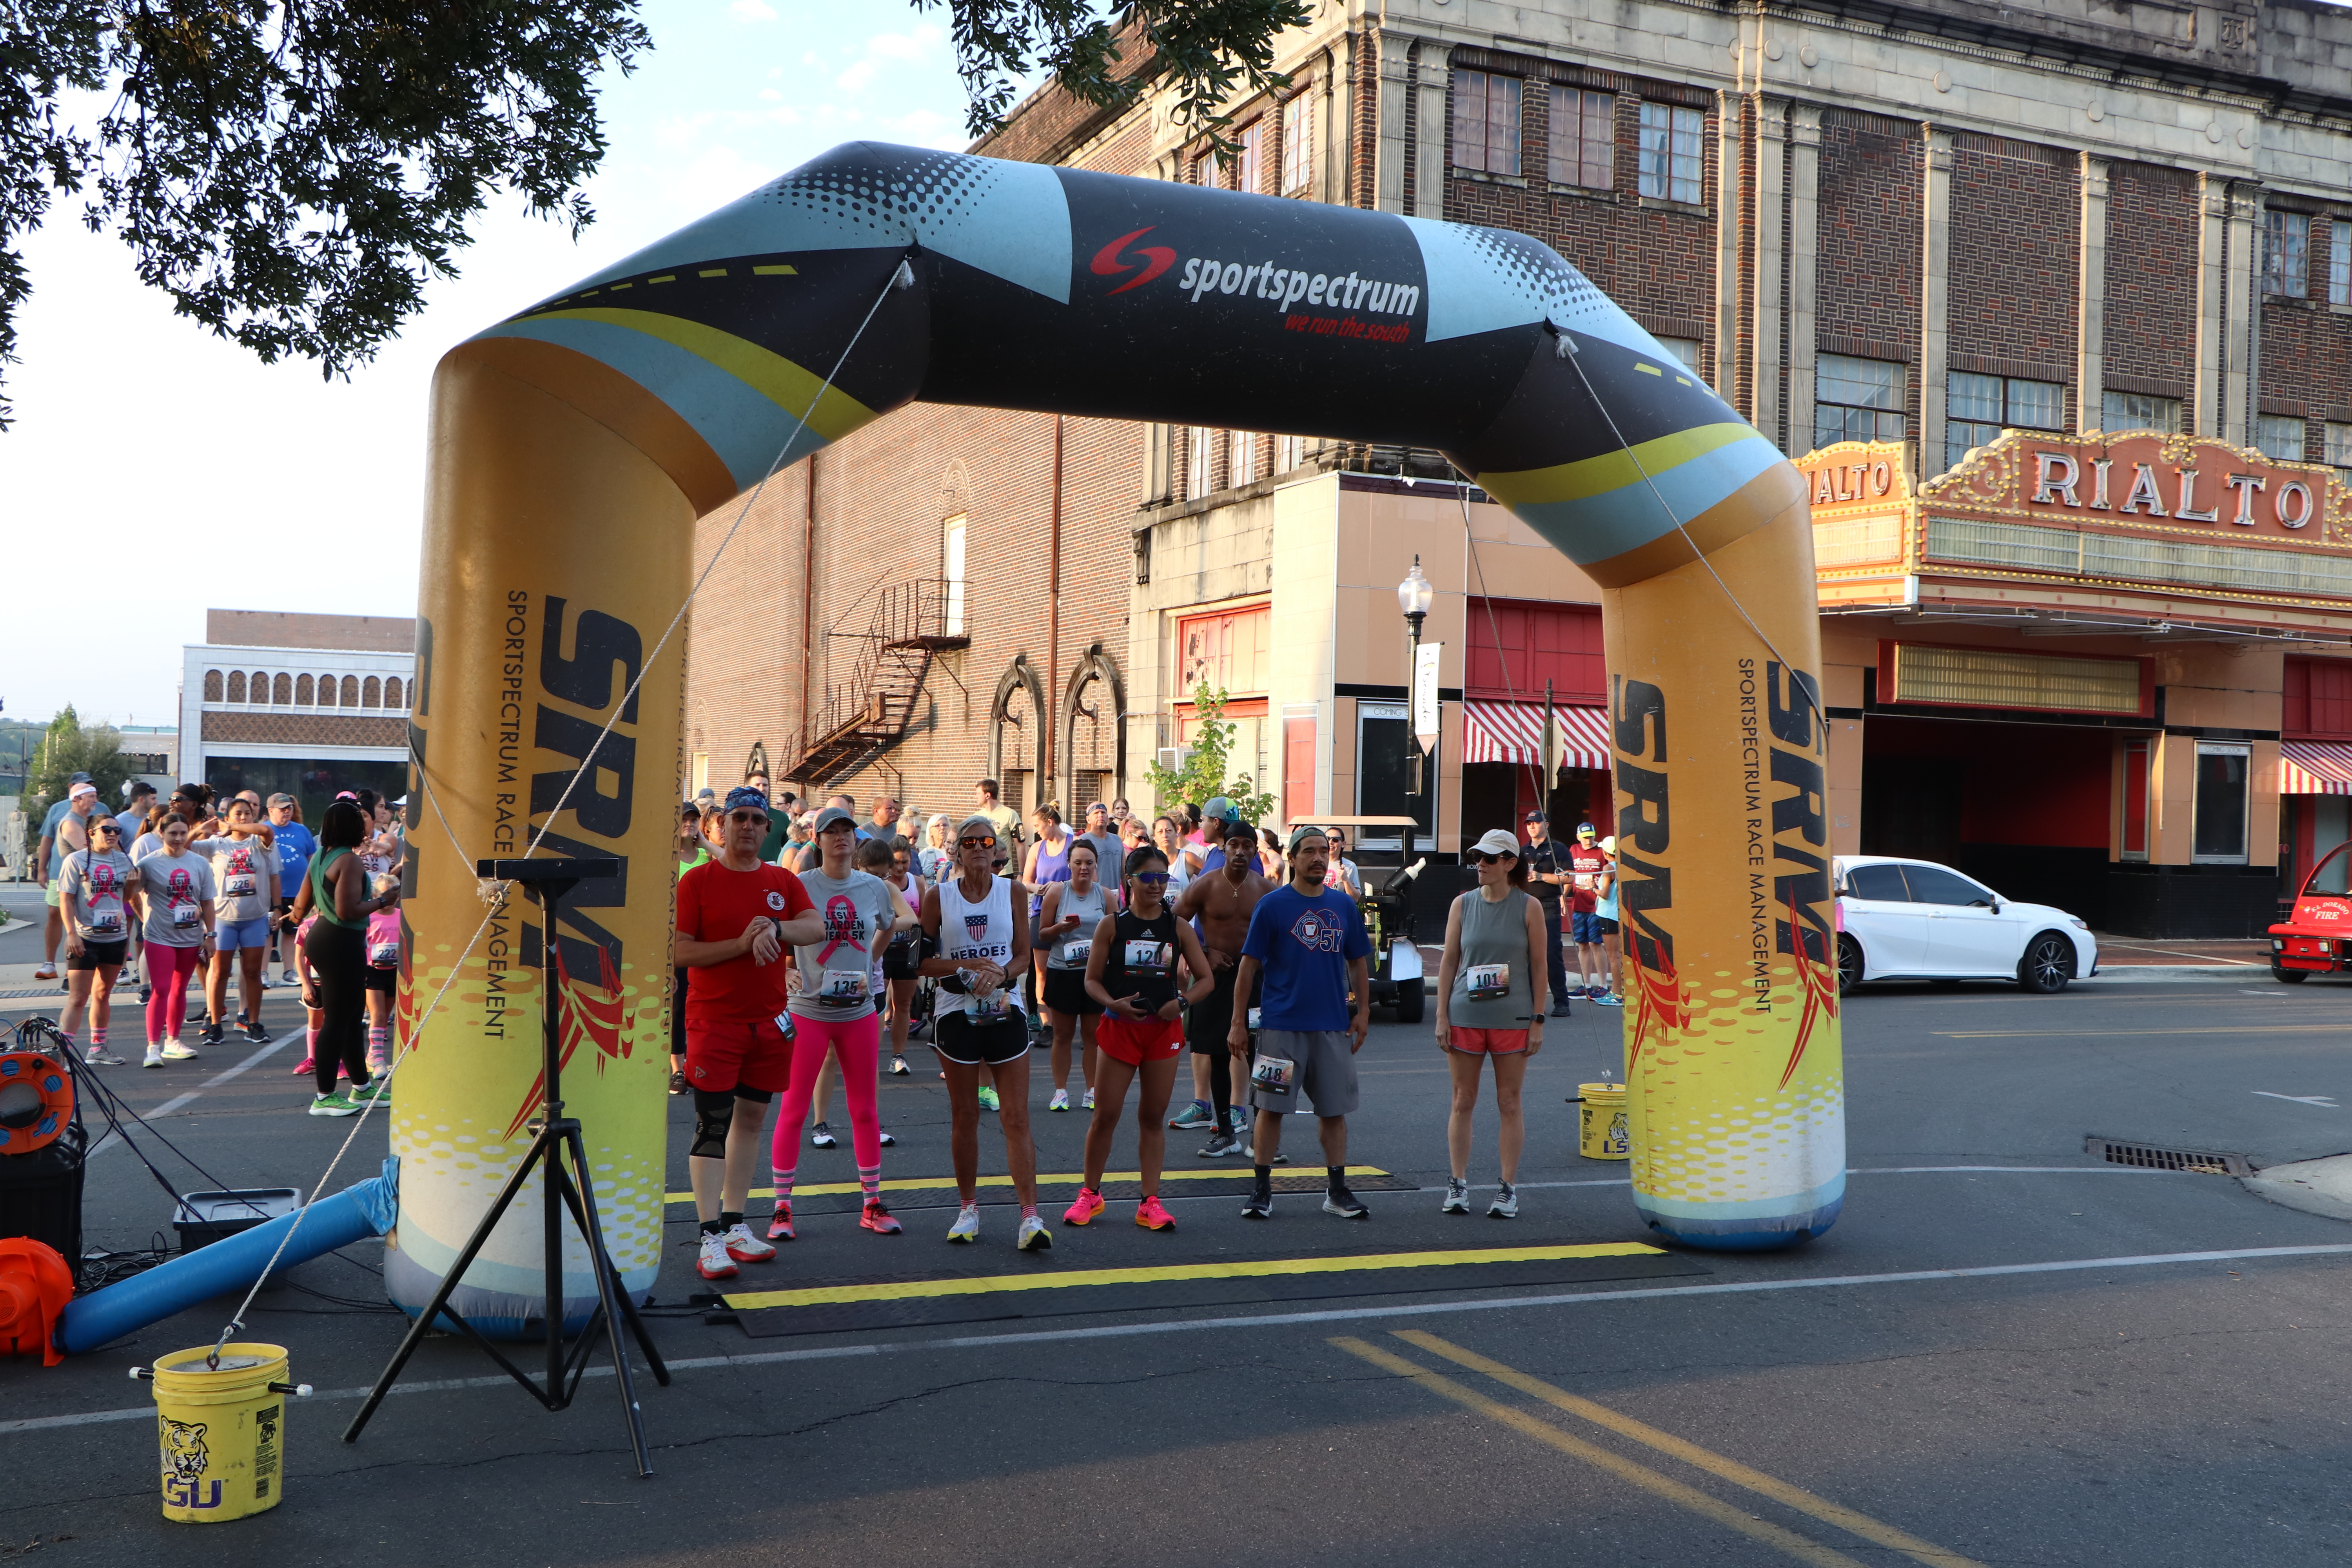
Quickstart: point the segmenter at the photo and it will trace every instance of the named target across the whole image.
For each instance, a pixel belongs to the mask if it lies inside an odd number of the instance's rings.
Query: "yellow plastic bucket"
[[[131,1373],[152,1377],[158,1409],[163,1511],[166,1520],[194,1523],[225,1521],[275,1508],[281,1497],[286,1396],[310,1391],[287,1383],[288,1355],[282,1346],[233,1342],[221,1347],[217,1368],[207,1367],[211,1346],[183,1352]]]
[[[1627,1088],[1624,1084],[1588,1083],[1580,1085],[1580,1152],[1586,1158],[1607,1160],[1629,1160],[1630,1151],[1627,1114]]]

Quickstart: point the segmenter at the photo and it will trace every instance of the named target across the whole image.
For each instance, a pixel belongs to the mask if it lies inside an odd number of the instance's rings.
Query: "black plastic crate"
[[[181,1195],[173,1224],[184,1254],[295,1212],[302,1204],[301,1189],[284,1187],[194,1192]]]

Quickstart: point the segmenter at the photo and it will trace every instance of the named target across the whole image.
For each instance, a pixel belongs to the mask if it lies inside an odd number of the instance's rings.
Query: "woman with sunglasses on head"
[[[1138,1160],[1141,1191],[1134,1223],[1150,1230],[1171,1230],[1175,1223],[1158,1197],[1165,1151],[1164,1118],[1186,1039],[1180,1003],[1199,1003],[1215,984],[1206,955],[1191,926],[1179,921],[1163,900],[1168,880],[1167,860],[1155,845],[1134,849],[1126,859],[1127,907],[1096,925],[1084,974],[1087,993],[1106,1011],[1098,1027],[1097,1097],[1086,1143],[1084,1186],[1064,1217],[1065,1225],[1086,1226],[1103,1212],[1102,1180],[1129,1086],[1139,1075]],[[1180,958],[1193,979],[1188,991],[1180,995],[1175,977]]]
[[[984,1067],[994,1077],[1009,1173],[1022,1213],[1015,1247],[1023,1250],[1050,1248],[1052,1237],[1036,1212],[1035,1150],[1028,1121],[1029,1037],[1013,987],[1029,968],[1028,921],[1015,905],[1016,883],[995,873],[998,841],[995,823],[977,813],[965,818],[956,833],[958,867],[924,896],[919,921],[937,955],[921,961],[920,973],[940,981],[933,1048],[943,1062],[951,1110],[950,1153],[961,1207],[947,1239],[966,1244],[978,1240],[977,1153],[981,1074]]]
[[[1543,906],[1524,889],[1528,873],[1518,840],[1504,829],[1485,834],[1472,848],[1478,886],[1456,898],[1449,912],[1436,995],[1435,1039],[1451,1069],[1452,1095],[1447,1137],[1452,1173],[1441,1213],[1468,1214],[1467,1169],[1482,1060],[1493,1061],[1499,1121],[1500,1189],[1487,1212],[1490,1217],[1516,1218],[1517,1203],[1515,1183],[1526,1135],[1521,1094],[1528,1062],[1541,1047],[1549,985]]]
[[[1070,1108],[1066,1087],[1073,1036],[1081,1043],[1084,1107],[1091,1111],[1096,1103],[1097,1019],[1103,1009],[1087,991],[1084,979],[1095,930],[1110,911],[1105,889],[1097,879],[1097,858],[1094,842],[1081,837],[1068,847],[1068,879],[1045,889],[1038,930],[1045,951],[1044,995],[1053,1033],[1050,1063],[1054,1089],[1047,1110],[1063,1113]]]
[[[85,1062],[94,1066],[127,1065],[107,1048],[112,992],[128,951],[131,925],[128,902],[135,868],[120,847],[121,829],[118,819],[94,818],[87,829],[90,845],[66,855],[58,881],[68,956],[68,997],[62,1011],[58,1031],[69,1051],[76,1048],[78,1032],[87,1014],[90,1026]]]

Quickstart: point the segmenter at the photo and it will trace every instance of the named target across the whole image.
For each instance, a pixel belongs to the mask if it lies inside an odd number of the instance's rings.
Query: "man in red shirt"
[[[1601,876],[1610,868],[1610,858],[1598,844],[1592,824],[1581,822],[1576,829],[1576,841],[1568,852],[1570,920],[1580,984],[1570,995],[1597,999],[1608,994],[1608,970],[1597,904]]]
[[[786,1003],[792,946],[824,940],[824,921],[794,872],[761,861],[759,851],[770,824],[765,794],[746,784],[729,792],[716,855],[680,878],[677,892],[675,964],[699,973],[688,993],[685,1076],[695,1102],[697,1125],[688,1164],[700,1226],[698,1270],[706,1279],[732,1278],[740,1262],[772,1259],[774,1247],[753,1234],[742,1215],[753,1173],[766,1149],[763,1127],[767,1105],[790,1081],[793,1045]]]

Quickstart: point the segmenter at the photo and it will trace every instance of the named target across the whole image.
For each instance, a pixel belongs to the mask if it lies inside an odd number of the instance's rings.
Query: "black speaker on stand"
[[[0,1051],[0,1238],[26,1237],[43,1242],[65,1259],[79,1289],[82,1265],[82,1201],[89,1139],[64,1043],[48,1019],[35,1017],[19,1026],[16,1047]]]

